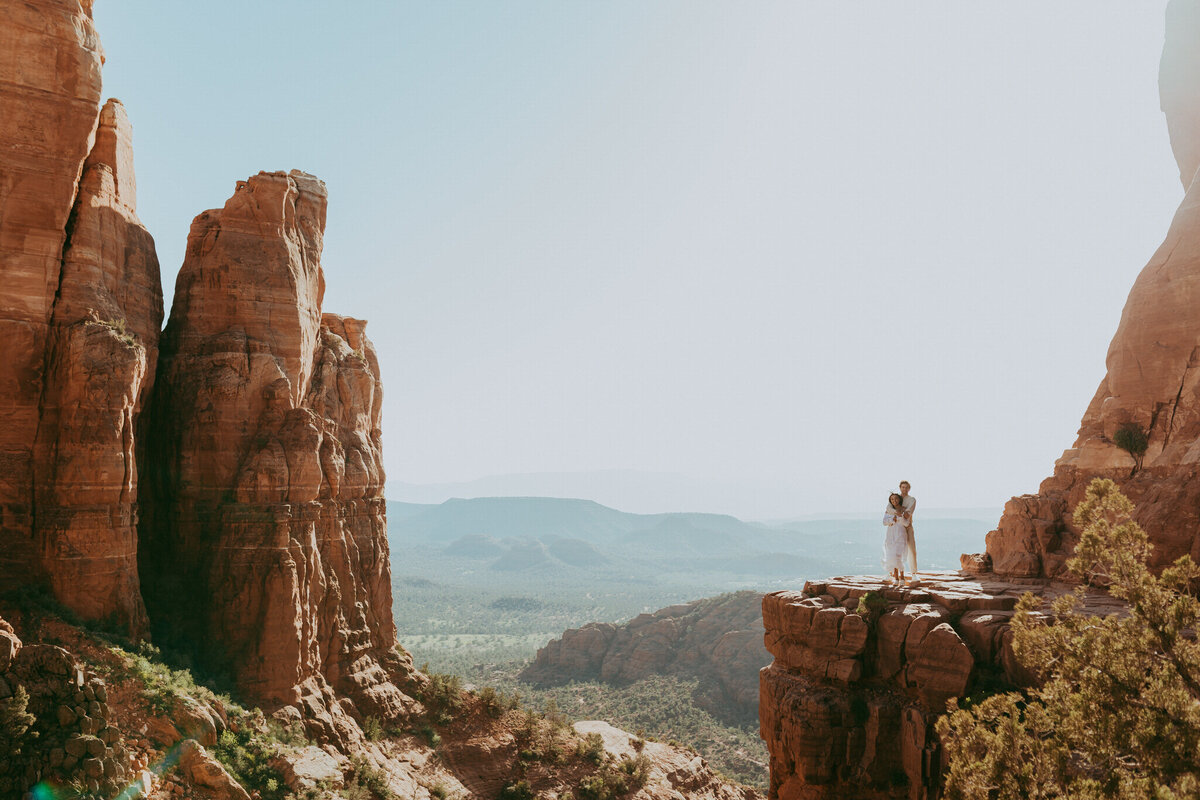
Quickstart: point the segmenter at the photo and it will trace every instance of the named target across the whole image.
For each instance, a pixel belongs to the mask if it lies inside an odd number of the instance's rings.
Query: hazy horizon
[[[997,507],[1048,477],[1103,375],[1105,353],[1132,281],[1159,244],[1182,193],[1156,94],[1165,1],[1076,0],[1050,5],[1026,0],[990,6],[940,1],[920,5],[765,2],[752,7],[705,1],[350,3],[336,9],[317,2],[210,3],[204,11],[147,0],[98,3],[94,12],[107,57],[103,91],[124,101],[133,125],[140,216],[156,239],[168,304],[192,217],[224,203],[238,181],[260,170],[300,168],[325,179],[331,194],[325,244],[326,310],[367,319],[383,369],[385,457],[392,486],[469,483],[485,476],[619,472],[679,476],[678,486],[658,480],[659,500],[754,518],[871,506],[903,477],[926,507]]]
[[[680,474],[647,473],[630,470],[604,470],[566,473],[530,473],[486,476],[470,481],[434,484],[417,484],[395,481],[389,482],[388,501],[412,504],[439,504],[451,500],[511,498],[589,500],[617,510],[637,514],[682,513],[690,512],[731,515],[745,521],[766,523],[820,519],[857,518],[874,515],[877,510],[874,506],[799,509],[785,494],[758,499],[752,505],[740,501],[745,491],[735,485],[723,486],[693,481]],[[958,513],[969,518],[998,518],[1003,506],[957,507],[933,507],[921,502],[921,516],[944,518]],[[877,507],[882,509],[883,498]]]

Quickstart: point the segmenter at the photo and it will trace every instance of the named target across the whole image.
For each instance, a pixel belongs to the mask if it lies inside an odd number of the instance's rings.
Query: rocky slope
[[[1200,423],[1200,273],[1200,182],[1193,181],[1200,158],[1200,47],[1200,7],[1190,0],[1173,0],[1168,4],[1166,36],[1160,71],[1160,95],[1172,145],[1186,192],[1163,243],[1134,282],[1107,356],[1107,372],[1084,414],[1076,442],[1056,463],[1053,476],[1044,481],[1036,494],[1010,500],[997,529],[987,536],[987,554],[995,571],[1008,575],[1062,577],[1078,535],[1069,514],[1094,476],[1113,478],[1137,506],[1136,517],[1155,545],[1151,563],[1161,568],[1185,553],[1200,559]],[[1138,460],[1115,443],[1118,431],[1128,427],[1147,434],[1147,449]]]
[[[770,659],[762,644],[761,594],[745,591],[665,608],[636,618],[624,624],[594,623],[568,631],[539,650],[534,661],[520,673],[519,679],[537,685],[555,685],[573,681],[597,680],[618,685],[642,680],[654,674],[682,674],[701,678],[694,701],[715,716],[739,723],[754,719],[758,708],[758,672]]]
[[[766,645],[775,660],[760,673],[760,730],[770,753],[770,797],[782,800],[843,800],[906,797],[916,800],[938,796],[942,763],[933,724],[950,698],[962,697],[979,688],[1028,683],[1028,677],[1013,656],[1008,624],[1019,596],[1028,590],[1048,600],[1074,588],[1061,582],[1010,583],[991,578],[978,578],[939,572],[915,588],[892,588],[874,577],[850,577],[807,583],[802,591],[781,591],[764,596],[762,606]],[[1121,604],[1096,590],[1083,606],[1084,613],[1105,614],[1117,611]],[[861,598],[871,593],[875,607],[859,613]]]
[[[370,736],[347,748],[307,739],[299,725],[284,726],[193,683],[187,675],[158,663],[156,656],[133,653],[27,605],[23,607],[0,606],[0,611],[21,630],[35,631],[40,643],[23,642],[9,622],[0,617],[0,711],[9,720],[15,699],[28,697],[24,725],[0,725],[0,745],[7,757],[0,765],[0,797],[21,797],[27,787],[37,786],[35,797],[54,796],[70,787],[108,797],[187,798],[225,800],[368,797],[486,799],[526,786],[539,797],[586,796],[587,786],[624,784],[622,796],[636,800],[753,800],[755,792],[728,784],[697,755],[673,746],[644,741],[601,722],[578,723],[573,729],[560,718],[520,709],[513,699],[485,692],[471,692],[415,674],[408,688],[425,701],[401,726],[369,727]]]

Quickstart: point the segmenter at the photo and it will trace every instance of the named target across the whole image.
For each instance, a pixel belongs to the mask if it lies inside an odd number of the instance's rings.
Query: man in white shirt
[[[908,558],[912,576],[911,583],[917,583],[916,575],[917,571],[915,537],[912,520],[912,516],[916,505],[916,497],[909,494],[911,486],[908,481],[904,480],[899,483],[899,490],[902,500],[902,505],[908,516],[908,524],[906,529],[908,544]]]

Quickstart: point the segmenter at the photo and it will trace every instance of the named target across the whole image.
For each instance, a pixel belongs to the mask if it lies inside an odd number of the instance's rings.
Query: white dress
[[[891,510],[883,516],[883,523],[887,526],[883,549],[883,567],[885,575],[891,574],[893,569],[901,571],[906,570],[905,559],[908,551],[906,530],[907,522],[900,513],[895,510]]]

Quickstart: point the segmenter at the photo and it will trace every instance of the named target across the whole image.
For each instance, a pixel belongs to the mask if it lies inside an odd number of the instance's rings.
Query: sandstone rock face
[[[136,636],[148,628],[138,580],[136,552],[137,474],[135,431],[147,387],[152,383],[162,316],[162,293],[153,241],[136,216],[130,125],[121,104],[110,99],[102,110],[93,149],[86,162],[63,260],[60,285],[51,320],[34,460],[36,533],[44,569],[56,598],[88,619],[114,619]]]
[[[90,3],[60,1],[0,4],[0,153],[0,271],[0,335],[8,344],[0,368],[0,402],[6,421],[0,444],[0,577],[8,585],[30,582],[49,586],[58,600],[84,618],[110,620],[136,635],[147,628],[136,568],[136,494],[135,429],[143,395],[152,378],[162,314],[158,267],[152,239],[137,218],[130,127],[122,106],[113,100],[99,109],[101,50],[91,20]]]
[[[841,578],[806,584],[803,591],[783,591],[765,595],[762,604],[765,642],[775,661],[760,672],[760,732],[770,752],[770,797],[788,800],[908,797],[917,800],[938,796],[942,766],[940,747],[932,726],[950,698],[966,696],[982,676],[1013,685],[1027,685],[1032,679],[1013,658],[1009,622],[1019,595],[1030,590],[1048,600],[1072,589],[1068,584],[1047,582],[1015,584],[951,573],[937,573],[916,588],[895,588],[882,584],[879,578]],[[1083,610],[1096,614],[1116,613],[1121,605],[1101,592],[1090,594]],[[872,592],[880,604],[874,615],[858,615],[859,599]]]
[[[0,427],[0,576],[10,580],[27,573],[38,560],[38,550],[31,535],[33,515],[33,456],[48,330],[58,285],[66,230],[83,164],[90,149],[99,110],[102,51],[92,23],[90,3],[77,0],[32,0],[28,2],[0,4],[0,198],[0,319],[0,340],[5,341],[5,357],[0,360],[0,408],[6,423]]]
[[[1011,500],[996,531],[988,535],[987,548],[996,572],[1014,576],[1065,577],[1065,563],[1078,539],[1071,515],[1092,477],[1111,477],[1137,505],[1136,517],[1156,545],[1150,563],[1159,568],[1185,554],[1200,557],[1200,416],[1200,183],[1192,181],[1200,160],[1200,6],[1193,0],[1172,0],[1168,7],[1166,37],[1160,72],[1160,96],[1186,193],[1167,233],[1166,239],[1135,280],[1107,355],[1107,372],[1083,417],[1076,442],[1056,463],[1053,476],[1042,483],[1038,493]],[[1148,433],[1148,447],[1140,463],[1114,443],[1114,434],[1128,424]]]
[[[616,684],[635,682],[656,674],[687,674],[701,677],[694,701],[713,714],[738,721],[754,720],[758,706],[757,673],[770,659],[762,644],[761,594],[746,591],[660,609],[652,614],[643,614],[621,626],[597,622],[569,631],[539,650],[535,659],[519,676],[522,681],[549,686],[576,680],[596,680]]]
[[[291,706],[329,726],[339,715],[396,717],[409,701],[391,681],[411,668],[397,649],[392,619],[380,430],[381,397],[378,361],[361,321],[320,313],[324,284],[320,261],[326,206],[325,186],[310,174],[264,172],[241,183],[223,209],[205,212],[194,220],[169,322],[162,336],[160,368],[145,426],[149,479],[142,482],[143,516],[139,555],[151,616],[178,625],[163,635],[206,644],[199,655],[209,666],[233,675],[243,693],[268,707]],[[335,724],[323,733],[343,738],[351,728]]]

